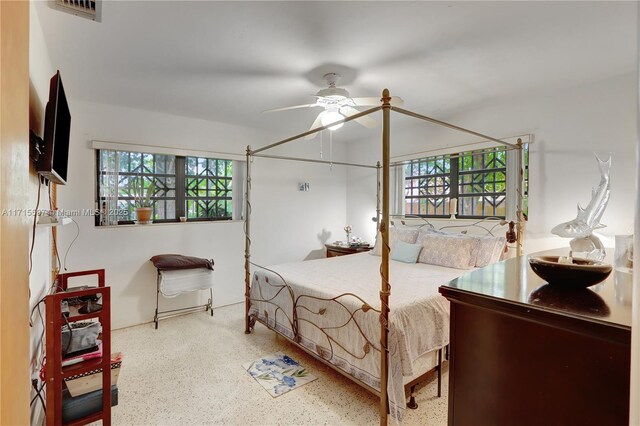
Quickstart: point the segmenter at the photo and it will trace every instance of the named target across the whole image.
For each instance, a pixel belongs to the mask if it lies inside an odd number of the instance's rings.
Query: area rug
[[[255,361],[242,365],[245,370],[273,397],[277,397],[317,379],[297,362],[288,356],[281,352],[276,352],[275,354],[263,357]]]

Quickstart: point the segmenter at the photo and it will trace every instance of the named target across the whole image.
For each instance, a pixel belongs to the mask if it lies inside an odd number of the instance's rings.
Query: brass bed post
[[[383,242],[382,246],[381,261],[381,290],[380,294],[381,308],[380,318],[381,328],[381,372],[380,405],[379,409],[380,413],[380,426],[387,426],[388,408],[388,393],[387,389],[388,379],[388,330],[389,308],[388,308],[390,289],[389,288],[389,233],[388,229],[389,217],[389,185],[390,163],[390,102],[391,98],[388,89],[384,89],[382,95],[383,128],[382,131],[382,219],[380,223],[380,230]]]
[[[524,229],[524,221],[523,204],[524,190],[523,186],[524,178],[524,174],[523,143],[521,138],[518,138],[516,146],[517,146],[517,165],[518,175],[516,191],[517,189],[517,209],[516,216],[517,220],[516,239],[516,256],[522,256],[522,244]]]
[[[379,160],[376,164],[376,201],[376,238],[378,232],[381,219],[380,192],[380,182],[381,164]]]
[[[245,334],[249,334],[251,331],[249,315],[250,301],[250,247],[251,243],[250,238],[250,211],[251,207],[250,202],[251,176],[251,147],[247,145],[246,154],[246,171],[245,194],[245,204],[244,215],[245,222],[244,226],[245,234]]]

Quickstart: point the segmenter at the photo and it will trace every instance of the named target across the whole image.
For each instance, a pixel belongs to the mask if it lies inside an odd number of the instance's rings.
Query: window
[[[232,160],[186,157],[186,201],[187,219],[193,219],[204,220],[216,218],[221,219],[232,219]]]
[[[452,179],[451,166],[452,162],[450,156],[440,156],[414,160],[406,165],[405,176],[405,214],[433,217],[449,216],[449,199],[453,198],[451,190]]]
[[[136,192],[146,195],[150,188],[150,204],[153,210],[152,217],[154,222],[176,222],[182,215],[193,221],[216,220],[229,220],[233,218],[233,160],[180,156],[100,149],[97,153],[97,201],[100,214],[96,216],[96,225],[134,224],[136,204]]]
[[[458,161],[459,168],[458,175],[458,216],[463,217],[506,217],[506,182],[507,166],[506,151],[504,147],[494,150],[486,150],[469,152],[460,154]]]
[[[405,201],[405,214],[436,218],[440,217],[445,218],[451,215],[450,199],[457,199],[457,218],[507,217],[507,151],[505,146],[500,148],[479,150],[455,154],[416,159],[405,165],[405,179],[404,183]],[[528,163],[528,145],[524,147],[524,176],[525,180],[523,190],[525,216],[527,211],[528,180],[529,176]]]

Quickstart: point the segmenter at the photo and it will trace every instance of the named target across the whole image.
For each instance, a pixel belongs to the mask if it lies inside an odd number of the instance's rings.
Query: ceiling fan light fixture
[[[328,87],[330,88],[323,89],[317,92],[315,96],[321,98],[333,98],[337,100],[345,99],[350,97],[349,93],[346,89],[333,87]]]
[[[323,126],[327,126],[337,121],[343,120],[345,117],[337,111],[332,111],[329,110],[322,112],[321,122]],[[330,127],[329,126],[329,130],[334,131],[342,127],[344,123],[340,123]]]

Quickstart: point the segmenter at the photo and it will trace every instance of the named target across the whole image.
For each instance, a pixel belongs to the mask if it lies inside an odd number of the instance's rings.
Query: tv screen
[[[50,79],[50,86],[49,99],[45,111],[44,148],[44,154],[39,158],[37,167],[38,173],[50,181],[62,185],[66,184],[67,179],[68,157],[71,118],[64,89],[59,71]]]

